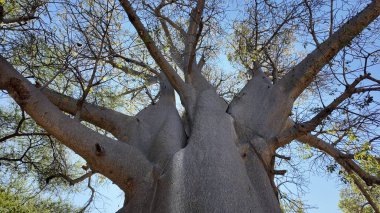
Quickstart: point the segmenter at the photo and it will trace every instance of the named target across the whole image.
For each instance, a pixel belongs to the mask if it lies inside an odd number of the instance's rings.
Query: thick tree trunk
[[[202,32],[201,16],[205,5],[203,0],[199,0],[190,17],[188,30],[178,29],[184,39],[185,50],[181,54],[185,59],[176,63],[182,70],[186,81],[181,78],[153,40],[149,32],[128,0],[119,0],[126,12],[131,23],[135,28],[150,54],[179,95],[189,120],[187,139],[181,140],[183,132],[173,135],[168,144],[175,145],[169,152],[163,151],[161,156],[152,158],[149,153],[156,153],[144,148],[152,149],[152,138],[157,137],[162,143],[169,139],[160,133],[185,129],[172,123],[179,119],[174,116],[164,122],[169,126],[174,126],[178,128],[166,129],[158,128],[150,115],[144,116],[138,127],[145,122],[149,133],[155,132],[146,140],[141,140],[142,136],[138,134],[131,143],[145,141],[139,148],[146,156],[156,164],[152,184],[144,189],[148,195],[142,196],[140,189],[138,197],[136,193],[122,211],[141,212],[281,212],[276,195],[276,188],[273,182],[275,149],[279,146],[279,134],[283,132],[291,112],[293,102],[312,81],[316,75],[334,56],[380,14],[380,0],[375,0],[361,12],[352,18],[295,67],[282,79],[273,85],[259,69],[255,70],[252,79],[234,99],[227,109],[227,104],[217,96],[215,92],[201,74],[201,66],[193,61],[195,56],[197,31]],[[161,102],[154,114],[166,117],[172,113]],[[162,21],[167,40],[171,41],[170,33],[165,22]],[[164,7],[165,1],[156,8]],[[160,9],[156,9],[155,13],[160,15]],[[173,43],[169,42],[174,50]],[[145,199],[150,201],[140,201]]]
[[[280,212],[280,208],[271,183],[271,176],[268,167],[267,153],[272,154],[261,144],[267,144],[261,134],[252,137],[252,141],[247,142],[239,123],[233,120],[237,115],[232,108],[228,114],[226,102],[218,96],[213,88],[198,90],[193,103],[189,104],[192,108],[192,113],[189,120],[189,134],[185,134],[184,125],[175,107],[173,88],[162,78],[161,93],[159,102],[146,108],[134,117],[117,119],[119,126],[113,133],[120,141],[112,140],[85,127],[77,120],[72,119],[65,115],[46,98],[41,91],[21,76],[9,63],[2,59],[0,65],[0,87],[9,91],[11,95],[36,122],[73,150],[86,159],[93,170],[103,174],[116,183],[127,194],[126,205],[119,212]],[[89,112],[98,112],[105,111],[94,106],[86,105]],[[85,120],[94,121],[90,115],[83,114]],[[103,119],[107,121],[109,113],[101,113]],[[71,113],[71,107],[61,107],[61,109]],[[124,126],[126,130],[124,136],[119,130]],[[66,98],[65,101],[71,104],[72,100]],[[238,132],[235,127],[241,128]],[[234,105],[239,107],[239,102]]]
[[[154,184],[144,189],[146,195],[137,199],[133,199],[119,212],[280,212],[279,204],[272,187],[270,179],[259,157],[254,155],[252,150],[249,158],[244,148],[239,147],[239,139],[236,133],[232,116],[226,113],[227,104],[217,96],[214,90],[203,91],[198,97],[194,119],[191,126],[191,135],[188,139],[187,145],[171,156],[154,177]],[[143,205],[139,199],[146,199]]]
[[[197,62],[198,35],[202,34],[202,12],[205,6],[205,0],[198,0],[190,15],[188,30],[176,27],[184,41],[184,51],[179,51],[171,40],[170,32],[164,19],[159,18],[166,35],[175,62],[185,76],[184,80],[153,38],[129,0],[120,0],[121,5],[126,12],[131,23],[159,68],[160,72],[151,69],[160,79],[160,100],[134,116],[126,116],[112,110],[85,103],[78,109],[76,100],[41,88],[37,88],[26,79],[4,58],[0,55],[0,90],[6,90],[9,94],[34,121],[49,133],[86,160],[91,170],[102,174],[112,180],[126,193],[127,201],[121,212],[281,212],[279,203],[276,196],[276,188],[273,182],[275,149],[300,136],[300,140],[329,154],[337,160],[348,173],[354,172],[369,184],[380,182],[379,178],[366,174],[353,160],[342,159],[342,153],[319,138],[309,133],[343,101],[352,95],[355,87],[360,81],[354,81],[341,96],[336,99],[308,123],[308,127],[292,125],[285,131],[294,101],[310,84],[321,69],[344,47],[380,15],[380,0],[374,0],[364,9],[348,21],[275,84],[271,83],[260,69],[255,70],[250,81],[228,106],[216,93],[209,82],[204,78],[201,71],[205,62],[203,57]],[[104,136],[81,124],[80,119],[73,119],[60,111],[74,115],[113,134],[117,140]],[[186,110],[187,119],[181,119],[176,108],[173,88],[177,91]],[[167,1],[163,1],[154,11],[158,16]],[[150,67],[142,63],[144,68]]]

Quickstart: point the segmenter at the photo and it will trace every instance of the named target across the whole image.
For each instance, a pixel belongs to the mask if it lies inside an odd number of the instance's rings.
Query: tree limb
[[[23,133],[15,132],[11,134],[3,137],[1,138],[0,139],[0,143],[4,142],[12,138],[17,137],[34,136],[47,136],[50,134],[46,133],[42,133],[44,132],[38,133]]]
[[[5,11],[3,5],[0,5],[0,24],[11,24],[16,23],[27,22],[38,18],[40,17],[36,16],[37,9],[47,3],[40,2],[42,3],[35,2],[32,2],[30,6],[31,6],[30,11],[29,11],[25,13],[27,14],[16,17],[8,18],[4,18],[5,15],[7,11]]]
[[[346,87],[345,91],[339,96],[333,100],[330,104],[323,109],[316,115],[311,119],[305,123],[301,124],[304,131],[305,131],[309,132],[313,130],[328,116],[344,101],[348,98],[349,98],[355,93],[359,91],[354,88],[361,82],[361,81],[367,77],[367,75],[365,76],[360,76],[354,80],[354,82],[347,86]]]
[[[304,3],[308,11],[309,15],[308,17],[309,23],[308,29],[316,46],[319,47],[320,44],[316,35],[314,27],[313,19],[313,15],[312,10],[308,2],[308,0],[304,0]],[[330,35],[331,37],[332,31],[329,32],[331,33]],[[332,26],[331,24],[330,26]]]
[[[135,28],[139,36],[142,40],[147,48],[149,52],[158,65],[165,74],[175,90],[183,97],[187,92],[187,87],[185,83],[165,58],[161,51],[159,49],[154,43],[153,39],[150,35],[148,31],[143,24],[133,8],[131,4],[128,0],[120,0],[121,4],[126,12],[130,21]]]
[[[275,156],[275,157],[289,161],[290,159],[291,161],[291,157],[282,155],[276,153]]]
[[[354,175],[351,175],[351,177],[353,180],[355,184],[361,192],[362,194],[366,199],[373,209],[374,209],[375,213],[380,213],[380,211],[378,205],[372,198],[363,185]]]
[[[168,17],[165,16],[161,14],[161,10],[168,5],[169,5],[176,2],[174,1],[169,1],[161,0],[160,4],[155,8],[152,8],[149,4],[145,4],[143,1],[143,4],[147,5],[155,14],[158,17],[166,21],[168,24],[179,32],[184,39],[186,36],[186,32],[181,26],[177,24]]]
[[[279,86],[284,89],[289,93],[289,97],[295,100],[312,81],[319,71],[344,47],[373,21],[380,15],[380,0],[373,0],[368,6],[355,16],[348,21],[337,31],[325,41],[321,44],[279,81]]]
[[[203,25],[202,20],[202,16],[205,5],[205,1],[203,0],[198,0],[196,6],[192,11],[191,10],[188,30],[186,35],[185,52],[184,51],[185,57],[184,56],[185,65],[185,69],[187,73],[191,72],[194,61],[194,59],[196,55],[196,47],[200,37],[200,35],[202,31]]]
[[[151,9],[158,18],[163,29],[168,43],[171,56],[174,60],[177,65],[183,69],[184,65],[183,62],[182,55],[175,46],[168,26],[166,23],[167,22],[175,29],[180,32],[180,33],[184,40],[186,36],[186,32],[179,26],[175,24],[172,20],[167,17],[166,17],[161,14],[161,10],[165,4],[163,3],[166,1],[162,1],[160,5],[154,9],[155,8],[151,8]],[[150,5],[147,6],[150,7]]]
[[[82,111],[80,114],[80,119],[95,125],[111,133],[120,140],[123,140],[118,136],[123,134],[122,129],[128,121],[132,120],[132,117],[107,108],[84,102],[82,107]],[[56,106],[61,110],[72,115],[75,115],[77,111],[77,104],[78,100],[51,90],[49,89],[43,89],[42,91],[45,96]]]
[[[90,177],[95,173],[91,171],[79,177],[74,179],[70,177],[67,175],[60,173],[52,175],[46,178],[46,183],[48,184],[52,179],[57,178],[61,178],[68,182],[70,186],[74,185],[81,182]]]
[[[148,65],[147,64],[140,61],[135,60],[130,58],[128,58],[119,54],[115,54],[112,56],[117,57],[118,57],[124,60],[125,62],[134,64],[146,69],[152,73],[157,76],[159,76],[159,72],[156,70],[152,68]],[[112,62],[114,61],[112,60],[111,60]],[[108,62],[107,60],[106,62]]]
[[[103,174],[115,182],[120,188],[124,189],[128,187],[125,181],[125,177],[130,177],[137,181],[141,181],[145,183],[151,181],[150,176],[152,169],[152,165],[140,151],[133,147],[125,143],[118,142],[96,132],[86,127],[76,120],[72,119],[63,113],[55,106],[36,88],[20,74],[0,55],[0,89],[4,89],[8,91],[10,95],[21,107],[27,113],[32,117],[35,122],[43,128],[50,134],[82,157],[90,164],[92,169]],[[102,154],[98,155],[99,147],[102,149]]]
[[[26,16],[24,16],[11,18],[3,19],[1,20],[0,18],[0,23],[7,24],[17,23],[30,21],[31,20],[39,18],[33,15],[35,14],[30,14]]]
[[[94,198],[95,193],[95,189],[91,186],[91,175],[88,179],[88,182],[87,187],[90,189],[91,193],[89,200],[87,201],[85,205],[79,212],[80,213],[84,213],[85,211],[92,202]]]
[[[111,65],[111,66],[120,70],[127,74],[138,77],[143,77],[150,81],[155,79],[156,83],[157,81],[157,77],[147,74],[146,73],[137,71],[126,66],[123,66],[118,64],[112,59],[110,60],[103,60],[107,63]],[[159,75],[159,73],[155,70],[151,68],[144,67],[144,68],[149,70],[150,72],[154,72],[154,74]],[[141,66],[140,64],[139,66]]]
[[[333,145],[326,142],[316,136],[311,134],[307,134],[296,139],[299,141],[305,144],[307,144],[322,151],[326,153],[332,157],[347,171],[356,173],[362,180],[366,182],[367,185],[380,184],[380,177],[373,176],[369,174],[365,171],[356,163],[351,159],[347,158],[346,155],[333,146]]]
[[[363,76],[360,76],[353,81],[350,85],[347,85],[345,91],[341,95],[336,98],[327,106],[318,113],[312,118],[308,121],[300,124],[294,124],[293,120],[289,123],[292,123],[288,129],[284,131],[273,140],[276,147],[280,147],[285,145],[290,142],[294,139],[301,136],[311,132],[326,118],[335,110],[336,110],[339,105],[348,98],[349,98],[354,94],[363,92],[363,90],[359,88],[355,88],[362,80],[367,78],[369,75],[367,74]],[[366,88],[366,91],[372,90],[374,88]]]

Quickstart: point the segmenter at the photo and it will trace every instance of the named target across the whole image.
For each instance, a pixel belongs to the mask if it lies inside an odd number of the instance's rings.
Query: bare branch
[[[191,72],[195,56],[196,56],[196,47],[200,37],[203,28],[202,17],[203,12],[205,4],[205,0],[198,0],[197,3],[196,7],[191,11],[188,30],[187,33],[185,47],[185,66],[186,64],[185,70],[189,73]]]
[[[152,169],[151,164],[141,152],[135,148],[125,143],[119,143],[86,127],[76,120],[72,119],[63,113],[56,107],[36,88],[20,74],[2,57],[0,57],[0,88],[8,91],[11,96],[21,107],[26,112],[43,128],[50,134],[55,137],[61,142],[85,159],[91,166],[93,170],[98,171],[108,177],[116,183],[122,188],[127,187],[123,178],[128,177],[138,179],[144,178],[146,182]],[[97,153],[96,147],[102,147],[103,153],[100,157]]]
[[[277,27],[274,31],[271,36],[262,46],[258,51],[259,52],[260,52],[269,45],[276,36],[278,36],[278,34],[285,24],[286,24],[291,20],[295,18],[294,15],[298,6],[296,8],[295,6],[292,10]],[[257,29],[258,31],[258,28]]]
[[[302,124],[303,126],[302,125],[303,130],[309,132],[313,130],[328,116],[344,101],[355,93],[359,91],[354,88],[360,83],[360,82],[368,76],[368,75],[364,76],[360,76],[354,80],[354,82],[347,86],[346,85],[346,90],[339,96],[336,98],[327,106],[316,115],[310,120]]]
[[[351,177],[353,180],[355,184],[361,192],[362,194],[366,199],[373,209],[374,209],[375,213],[380,213],[380,211],[378,205],[372,198],[363,185],[354,175],[351,175]]]
[[[35,14],[30,14],[26,16],[17,17],[13,18],[9,18],[0,20],[0,23],[7,24],[17,23],[30,21],[31,20],[39,18],[33,15]]]
[[[278,72],[277,64],[275,63],[265,47],[263,47],[263,51],[266,56],[268,59],[272,68],[272,80],[273,84],[276,84],[278,80],[278,76],[279,70]]]
[[[291,161],[291,157],[286,156],[282,155],[276,153],[275,156],[275,157],[289,161],[290,159]]]
[[[274,170],[271,172],[275,175],[285,175],[287,171],[288,170]]]
[[[11,134],[0,138],[0,143],[4,142],[10,139],[15,137],[32,136],[46,136],[50,134],[44,133],[21,133],[20,130],[22,126],[22,125],[26,119],[25,117],[25,113],[23,110],[21,113],[21,118],[14,132],[14,133]]]
[[[166,17],[161,14],[161,10],[163,7],[163,0],[160,5],[156,8],[155,9],[151,8],[154,12],[157,17],[159,17],[159,20],[164,31],[167,41],[169,45],[171,57],[173,58],[175,62],[179,67],[183,68],[183,62],[182,55],[175,46],[170,32],[168,27],[166,23],[167,22],[175,29],[179,31],[184,40],[186,36],[186,33],[181,27],[176,25],[172,20],[167,17]]]
[[[68,182],[70,186],[74,185],[81,182],[90,177],[95,173],[91,171],[77,178],[73,179],[67,175],[60,173],[52,175],[46,178],[46,184],[49,184],[52,179],[57,178],[61,178]]]
[[[313,14],[310,6],[308,2],[308,0],[304,0],[304,3],[308,11],[309,15],[308,20],[309,18],[309,24],[308,29],[311,35],[312,35],[313,41],[314,41],[316,46],[319,47],[320,45],[320,44],[316,35],[315,28],[314,30]],[[330,35],[331,37],[331,34]]]
[[[333,8],[334,4],[334,0],[330,0],[330,17],[329,32],[329,36],[331,36],[333,32],[334,16],[334,10]]]
[[[142,77],[147,79],[149,81],[156,81],[157,83],[158,78],[151,75],[147,74],[143,72],[140,72],[136,70],[129,68],[129,67],[118,64],[113,60],[112,59],[110,60],[105,60],[105,62],[111,65],[111,66],[120,70],[127,74],[138,77]],[[145,67],[143,68],[147,69],[152,72],[159,74],[157,71],[149,67]],[[140,64],[139,66],[141,66]],[[146,66],[148,66],[147,64]]]
[[[40,17],[36,16],[37,9],[47,3],[43,3],[37,4],[39,3],[35,2],[30,4],[33,4],[29,6],[31,6],[30,11],[29,11],[25,13],[27,14],[16,17],[7,18],[3,18],[7,11],[4,11],[4,9],[3,5],[0,5],[0,24],[10,24],[26,22],[39,18]]]
[[[147,64],[143,62],[139,61],[129,58],[126,57],[119,54],[114,54],[114,57],[118,57],[124,60],[125,62],[134,64],[146,69],[152,73],[157,76],[159,76],[159,72]]]
[[[22,133],[17,132],[13,133],[9,135],[5,136],[1,138],[0,139],[0,143],[4,142],[12,138],[18,137],[33,136],[47,136],[50,134],[46,133],[42,133],[44,132],[38,133]]]
[[[198,69],[201,70],[202,70],[204,66],[206,63],[205,53],[204,55],[203,53],[198,63]]]
[[[164,20],[165,21],[172,27],[179,32],[181,36],[185,38],[186,36],[186,32],[182,27],[178,25],[173,21],[169,18],[165,16],[160,13],[159,13],[158,17]]]
[[[295,100],[312,81],[319,71],[344,47],[373,21],[380,15],[380,0],[373,0],[368,6],[355,16],[348,21],[337,31],[312,52],[279,81],[279,86],[285,89],[289,93],[289,97]]]
[[[364,76],[360,76],[354,80],[351,84],[346,86],[346,90],[342,94],[336,98],[327,106],[314,116],[313,118],[306,122],[300,124],[296,124],[286,130],[276,137],[273,142],[274,142],[276,147],[280,147],[285,145],[290,142],[294,139],[301,136],[306,134],[312,131],[326,118],[344,101],[348,98],[350,98],[353,94],[362,92],[364,92],[360,89],[355,88],[361,81],[369,76],[368,74]],[[370,87],[367,91],[371,89]]]
[[[133,8],[131,4],[128,0],[120,0],[121,4],[126,12],[130,21],[135,28],[137,32],[147,48],[149,52],[156,62],[161,69],[165,74],[175,90],[182,96],[187,93],[187,87],[185,83],[165,58],[161,52],[158,48],[154,43],[153,40],[148,31],[143,24]]]
[[[92,202],[95,194],[95,190],[91,185],[91,175],[88,179],[88,183],[87,187],[90,189],[91,193],[89,200],[87,201],[85,205],[79,212],[81,213],[85,212],[85,211]]]
[[[124,133],[123,128],[129,121],[133,120],[133,117],[129,116],[107,108],[84,102],[82,107],[82,111],[80,115],[80,119],[82,119],[111,133],[120,140],[123,140]],[[77,108],[77,100],[68,96],[63,95],[54,91],[47,89],[43,89],[42,91],[47,98],[56,106],[61,110],[72,115],[75,115]]]
[[[351,172],[351,171],[356,173],[359,177],[365,181],[367,185],[380,184],[380,177],[376,177],[369,174],[365,171],[357,164],[351,159],[346,157],[347,155],[343,153],[333,146],[333,145],[326,142],[314,135],[308,134],[307,135],[297,138],[297,140],[301,142],[309,145],[322,151],[326,153],[335,159],[346,171]]]
[[[163,15],[161,12],[162,9],[166,6],[170,4],[174,3],[174,1],[170,1],[166,2],[165,0],[162,0],[160,4],[155,8],[154,8],[150,5],[145,3],[145,1],[143,1],[143,4],[147,6],[160,20],[161,24],[165,25],[164,31],[165,30],[166,31],[168,28],[165,22],[166,22],[173,28],[178,31],[183,38],[187,37],[186,36],[186,31],[180,26],[173,21],[168,17]],[[166,28],[166,30],[165,29]]]

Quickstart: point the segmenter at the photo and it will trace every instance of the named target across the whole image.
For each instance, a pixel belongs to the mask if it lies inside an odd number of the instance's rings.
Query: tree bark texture
[[[83,103],[79,119],[68,116],[77,114],[76,100],[45,88],[37,88],[25,78],[4,58],[0,55],[0,89],[7,91],[10,95],[35,122],[87,161],[92,171],[101,173],[118,185],[126,194],[125,206],[118,212],[243,212],[272,213],[281,212],[274,180],[274,167],[273,163],[276,149],[299,137],[312,146],[321,149],[339,160],[341,154],[309,135],[311,128],[307,131],[288,121],[294,101],[311,82],[323,66],[380,14],[380,1],[376,0],[350,20],[282,78],[274,85],[258,67],[253,72],[252,78],[230,104],[226,103],[206,80],[201,73],[202,63],[195,60],[196,32],[203,27],[199,22],[204,2],[200,0],[192,13],[189,30],[183,32],[185,41],[192,43],[182,57],[176,57],[184,75],[184,79],[180,76],[155,44],[128,0],[120,0],[121,4],[155,62],[159,67],[160,97],[158,102],[149,106],[134,116],[127,116],[118,112],[88,103]],[[115,139],[101,135],[81,124],[82,120],[97,126],[113,134]],[[357,174],[362,173],[353,161],[336,160]],[[181,117],[176,107],[174,91],[178,93],[186,112]],[[309,126],[318,125],[321,119],[314,119]],[[376,183],[377,179],[365,176],[369,180]],[[320,115],[323,119],[330,111]]]

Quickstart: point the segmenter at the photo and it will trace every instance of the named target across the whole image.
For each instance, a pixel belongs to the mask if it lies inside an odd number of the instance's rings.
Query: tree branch
[[[48,184],[52,179],[57,178],[61,178],[68,182],[70,186],[74,185],[81,182],[90,177],[95,173],[91,171],[77,178],[73,179],[67,175],[60,173],[52,175],[46,178],[46,184]]]
[[[282,176],[286,174],[287,170],[272,170],[271,172],[275,175],[282,175]]]
[[[148,31],[143,24],[133,8],[131,4],[128,0],[120,0],[121,4],[126,12],[130,21],[135,28],[139,36],[142,40],[147,48],[149,52],[158,65],[165,74],[175,90],[183,97],[187,92],[187,87],[185,83],[165,58],[161,52],[158,48],[154,43],[153,39],[150,35]]]
[[[91,193],[89,200],[87,201],[85,205],[79,212],[80,213],[84,213],[85,211],[92,202],[94,198],[95,193],[95,189],[91,186],[91,175],[88,179],[88,182],[87,187],[90,189]]]
[[[11,134],[3,137],[1,138],[0,139],[0,143],[4,142],[12,138],[17,137],[34,136],[47,136],[50,134],[46,133],[42,133],[44,132],[38,133],[23,133],[15,132]]]
[[[308,121],[300,124],[294,124],[293,120],[289,123],[292,123],[288,129],[284,131],[273,140],[273,142],[277,148],[285,145],[290,142],[294,139],[301,136],[311,132],[326,118],[335,110],[336,110],[339,105],[348,98],[350,98],[353,94],[363,92],[363,90],[359,88],[359,89],[355,88],[362,80],[367,78],[369,75],[367,74],[363,76],[360,76],[354,80],[351,84],[346,86],[346,90],[342,94],[336,98],[327,106],[318,113],[312,118]],[[374,88],[367,88],[367,91],[372,89]]]
[[[314,41],[316,46],[319,47],[320,45],[320,44],[316,35],[314,27],[313,19],[313,15],[312,10],[308,2],[308,0],[304,0],[304,3],[308,11],[309,15],[308,20],[309,20],[309,24],[308,29],[310,33],[312,36],[313,41]],[[332,31],[331,32],[332,34]],[[331,34],[330,35],[331,37]]]
[[[333,100],[330,104],[323,109],[316,115],[313,118],[306,122],[302,124],[301,125],[303,129],[303,131],[309,132],[313,130],[328,116],[344,101],[348,98],[349,98],[355,93],[359,91],[354,88],[360,83],[360,82],[368,76],[368,75],[364,76],[360,76],[353,81],[354,82],[347,86],[344,92],[339,96]]]
[[[278,80],[278,78],[279,70],[278,70],[276,62],[273,60],[266,48],[267,47],[263,47],[263,51],[265,55],[268,59],[270,63],[270,65],[272,68],[272,80],[273,84],[276,84]]]
[[[147,79],[149,81],[156,81],[157,83],[158,78],[154,76],[146,74],[147,73],[137,71],[126,66],[124,66],[117,64],[114,60],[110,59],[112,60],[103,60],[107,63],[111,65],[111,66],[120,70],[127,74],[138,77],[143,77]],[[155,70],[151,68],[143,67],[143,68],[147,69],[151,72],[157,75],[159,75],[159,73]],[[139,66],[141,66],[140,64]]]
[[[287,161],[291,160],[291,157],[282,155],[276,153],[275,156],[275,157],[286,160]]]
[[[321,44],[287,74],[279,81],[279,86],[285,89],[289,94],[289,96],[295,100],[312,81],[319,71],[344,47],[373,21],[380,15],[380,0],[373,0],[368,6],[355,16],[348,21],[337,31],[325,41]]]
[[[205,5],[205,1],[203,0],[198,0],[197,3],[196,7],[191,11],[190,16],[188,31],[187,30],[186,39],[184,56],[185,65],[185,69],[187,73],[191,72],[194,61],[194,59],[196,55],[196,47],[202,32],[203,25],[202,20],[202,16]]]
[[[84,102],[82,107],[82,111],[80,114],[80,118],[111,133],[120,140],[123,140],[123,138],[119,136],[123,135],[123,128],[128,121],[132,120],[132,117],[107,108]],[[42,91],[45,96],[56,106],[61,110],[72,115],[75,115],[77,111],[77,104],[78,100],[51,90],[49,89],[43,89]]]
[[[30,21],[31,20],[39,18],[33,15],[35,14],[30,14],[26,16],[25,16],[10,18],[4,19],[0,19],[0,23],[7,24],[17,23]]]
[[[372,198],[363,185],[354,175],[351,175],[351,177],[353,180],[355,184],[361,192],[362,194],[366,199],[373,209],[374,209],[375,213],[380,213],[380,211],[378,205]]]
[[[167,22],[175,29],[180,32],[180,33],[184,40],[186,36],[186,32],[179,26],[175,24],[172,20],[167,17],[166,17],[161,14],[161,10],[165,4],[163,3],[166,1],[162,1],[160,5],[156,8],[155,9],[151,8],[151,9],[158,18],[163,29],[170,49],[170,53],[176,64],[183,69],[184,66],[183,62],[182,55],[175,46],[170,32],[167,24],[165,23]],[[148,7],[150,7],[149,4]]]
[[[4,9],[3,5],[0,5],[0,24],[10,24],[17,23],[26,22],[39,18],[39,17],[35,15],[37,11],[37,9],[47,3],[41,3],[35,2],[30,4],[33,4],[29,6],[31,6],[30,11],[26,12],[26,14],[18,17],[6,18],[4,18],[4,14],[5,15],[7,11],[4,11]]]
[[[152,68],[148,65],[147,64],[140,61],[135,60],[130,58],[128,58],[119,54],[115,54],[112,56],[117,57],[118,57],[124,60],[125,62],[134,64],[146,69],[152,73],[157,76],[159,76],[159,72],[156,70]],[[114,61],[112,60],[111,60],[112,62]]]
[[[125,143],[118,142],[96,132],[86,127],[76,120],[72,119],[63,113],[56,107],[36,88],[20,74],[0,55],[0,89],[4,89],[8,91],[10,95],[21,107],[27,113],[32,117],[35,122],[43,128],[50,134],[85,159],[91,166],[93,170],[101,173],[115,182],[120,188],[124,189],[129,188],[125,182],[125,177],[130,177],[137,181],[141,181],[145,183],[151,181],[152,165],[142,153],[137,149]],[[99,146],[102,150],[101,155],[98,154]]]
[[[333,145],[326,142],[316,136],[311,134],[307,134],[307,135],[297,138],[297,140],[305,144],[307,144],[322,151],[326,153],[332,157],[348,172],[355,172],[359,177],[365,181],[367,185],[380,184],[380,177],[373,176],[369,174],[365,171],[357,164],[351,159],[346,157],[346,154],[343,153],[333,146]]]
[[[157,7],[153,9],[149,4],[144,4],[146,5],[151,8],[151,9],[158,17],[163,19],[167,22],[175,29],[180,33],[183,38],[187,37],[186,36],[186,32],[181,26],[177,24],[169,18],[161,14],[161,10],[168,5],[169,5],[176,2],[177,1],[169,1],[161,0],[161,2]]]

